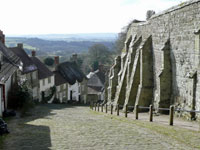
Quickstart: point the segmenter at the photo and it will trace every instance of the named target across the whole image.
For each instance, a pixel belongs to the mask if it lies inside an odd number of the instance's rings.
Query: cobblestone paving
[[[49,104],[45,105],[38,106],[33,110],[32,115],[24,118],[18,118],[10,120],[8,125],[11,133],[6,137],[3,146],[2,150],[46,150],[50,149],[55,150],[105,150],[143,150],[148,149],[161,150],[172,149],[176,150],[180,149],[185,150],[195,149],[189,147],[186,145],[168,137],[151,130],[147,128],[143,128],[136,124],[115,119],[110,116],[105,114],[92,111],[87,107],[81,106],[70,106]]]

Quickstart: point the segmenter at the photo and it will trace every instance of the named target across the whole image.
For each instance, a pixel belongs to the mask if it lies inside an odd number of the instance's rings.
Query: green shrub
[[[24,83],[20,83],[13,85],[11,89],[8,94],[8,108],[15,109],[19,109],[23,115],[24,114],[31,108],[34,107],[34,102],[33,102],[31,94],[26,84],[26,82],[22,82]]]

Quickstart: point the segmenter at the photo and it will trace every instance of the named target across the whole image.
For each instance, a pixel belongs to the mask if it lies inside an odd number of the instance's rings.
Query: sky
[[[65,34],[88,33],[117,33],[133,19],[145,20],[147,10],[153,10],[157,13],[180,3],[187,0],[0,0],[0,28],[5,34],[10,35],[42,34]]]

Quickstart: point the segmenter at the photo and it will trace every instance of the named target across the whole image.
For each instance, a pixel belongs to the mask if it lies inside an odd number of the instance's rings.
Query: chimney
[[[0,40],[4,45],[5,43],[5,34],[4,36],[3,31],[0,30]]]
[[[54,59],[55,66],[56,65],[60,64],[59,63],[59,56],[55,56]]]
[[[78,57],[77,53],[74,53],[72,56],[72,61],[76,62],[77,64],[77,57]]]
[[[33,50],[32,53],[32,57],[35,57],[36,55],[36,51]]]
[[[18,42],[17,47],[23,49],[23,43],[19,43]]]
[[[104,66],[105,65],[101,64],[99,66],[99,72],[104,72]]]

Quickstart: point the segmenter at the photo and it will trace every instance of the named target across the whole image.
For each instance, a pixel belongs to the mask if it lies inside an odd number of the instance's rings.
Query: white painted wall
[[[55,85],[55,79],[54,75],[52,76],[51,77],[51,81],[52,82],[48,83],[48,78],[43,79],[39,80],[39,86],[40,84],[39,91],[39,100],[41,101],[42,98],[41,93],[43,90],[44,92],[49,90],[49,89]],[[43,81],[44,79],[44,83],[43,85]]]
[[[105,94],[105,89],[102,93],[101,91],[101,100],[104,100],[105,96],[104,98]]]
[[[68,100],[70,100],[70,91],[72,91],[72,100],[74,100],[78,101],[79,99],[80,92],[79,89],[80,86],[81,88],[80,83],[76,82],[76,83],[72,85],[68,84]]]
[[[49,88],[54,86],[55,85],[55,81],[54,78],[55,80],[54,76],[55,75],[51,76],[51,81],[52,82],[48,83],[48,78],[46,78],[41,80],[39,80],[40,88],[39,92],[40,90],[40,94],[42,91],[45,91],[49,89]],[[45,81],[45,83],[43,86],[43,80]]]
[[[62,103],[64,98],[66,98],[67,94],[66,96],[67,84],[66,83],[58,86],[56,86],[56,98],[60,100],[61,104]],[[63,88],[61,91],[61,86],[63,86]]]
[[[38,97],[38,87],[34,87],[32,90],[32,93],[33,99],[37,99]]]
[[[5,97],[6,101],[5,99],[6,103],[6,107],[7,109],[8,97],[8,93],[11,88],[11,77],[13,76],[10,76],[6,82],[5,85]]]

